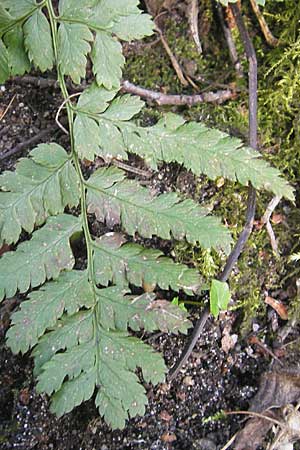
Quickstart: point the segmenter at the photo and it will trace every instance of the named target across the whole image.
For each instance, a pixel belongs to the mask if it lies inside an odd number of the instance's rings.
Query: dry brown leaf
[[[265,303],[272,307],[277,313],[282,320],[288,320],[288,312],[286,306],[280,301],[275,299],[270,296],[267,296],[265,299]]]
[[[164,433],[161,437],[162,442],[171,443],[177,440],[177,438],[175,434],[173,433],[168,432]]]
[[[164,410],[160,412],[159,417],[163,420],[167,422],[168,422],[174,417],[172,416],[167,412],[169,411]]]
[[[265,416],[275,419],[283,424],[280,428],[279,436],[283,435],[280,431],[284,430],[284,439],[289,435],[288,442],[291,442],[295,435],[294,426],[294,418],[297,427],[298,415],[291,417],[291,423],[289,426],[288,416],[284,416],[281,411],[285,411],[286,405],[290,405],[299,401],[300,397],[300,372],[298,368],[292,368],[288,371],[276,371],[264,373],[261,379],[259,389],[252,401],[250,405],[249,412],[260,413]],[[272,422],[266,419],[256,417],[250,419],[243,428],[237,435],[234,447],[235,450],[254,450],[261,446],[266,435],[272,427]],[[279,450],[279,447],[273,446],[273,450]]]
[[[272,223],[277,224],[278,224],[282,223],[285,218],[282,214],[278,213],[275,213],[273,214],[271,219]]]

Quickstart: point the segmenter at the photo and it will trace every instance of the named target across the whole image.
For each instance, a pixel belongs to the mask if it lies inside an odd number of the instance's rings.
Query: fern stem
[[[236,4],[231,4],[230,7],[232,10],[238,26],[239,31],[245,50],[249,65],[249,136],[250,146],[257,150],[257,62],[256,53],[238,5]],[[256,205],[256,192],[251,183],[249,183],[246,216],[246,221],[243,229],[237,241],[226,262],[225,266],[218,279],[223,282],[227,280],[234,266],[242,252],[245,245],[252,231],[254,220]],[[179,359],[171,369],[168,376],[169,382],[173,380],[187,361],[205,327],[206,323],[210,316],[210,310],[208,304],[204,309],[201,316],[197,321],[195,325],[190,339],[185,346]]]
[[[87,254],[87,266],[89,281],[92,287],[94,295],[93,322],[94,336],[97,352],[97,364],[98,368],[97,373],[99,373],[100,355],[99,343],[99,335],[97,315],[98,314],[96,306],[97,302],[94,268],[93,259],[93,241],[90,233],[87,215],[86,192],[85,180],[82,172],[78,156],[75,149],[74,136],[74,129],[73,125],[74,121],[74,113],[64,76],[61,71],[59,64],[58,51],[58,44],[57,23],[55,14],[51,0],[46,0],[49,13],[49,17],[51,28],[53,38],[52,38],[57,70],[57,76],[66,107],[68,119],[71,154],[75,169],[79,177],[80,189],[81,193],[80,200],[82,223],[86,246]]]

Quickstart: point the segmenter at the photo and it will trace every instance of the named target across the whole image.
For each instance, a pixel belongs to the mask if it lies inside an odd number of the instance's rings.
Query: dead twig
[[[270,221],[271,216],[274,211],[274,210],[279,203],[281,199],[281,197],[277,196],[275,196],[269,203],[263,216],[261,219],[261,223],[266,226],[267,231],[269,235],[272,248],[273,251],[276,256],[279,256],[278,248],[278,244],[271,224]]]
[[[232,34],[230,28],[227,26],[226,21],[224,17],[223,9],[220,3],[217,3],[217,10],[219,18],[227,44],[230,58],[235,68],[238,77],[241,78],[244,76],[242,66],[239,60],[238,55]]]
[[[278,44],[278,39],[274,37],[269,28],[263,15],[260,10],[256,0],[250,0],[251,5],[260,25],[262,32],[267,42],[270,46],[276,47]]]
[[[267,415],[252,411],[248,411],[239,410],[235,411],[232,411],[224,412],[225,415],[248,415],[252,417],[256,417],[273,423],[274,424],[275,424],[282,428],[283,427],[283,423]]]
[[[263,343],[255,336],[251,336],[249,339],[249,343],[253,345],[257,345],[262,351],[266,353],[274,359],[282,366],[284,365],[281,360],[277,357],[267,345]]]
[[[14,94],[12,98],[2,114],[0,116],[0,121],[2,121],[5,116],[10,108],[14,100],[15,100],[16,94]]]
[[[164,37],[162,32],[156,23],[156,31],[159,33],[162,44],[166,51],[170,59],[172,65],[175,71],[180,82],[184,87],[188,86],[188,82],[185,78],[182,70],[176,58]]]
[[[32,137],[25,141],[18,144],[14,147],[5,153],[0,155],[0,161],[1,161],[10,157],[11,156],[16,154],[20,152],[24,149],[33,145],[37,143],[47,136],[48,135],[53,133],[53,132],[56,128],[56,126],[49,126],[49,127],[43,130],[42,130],[36,135]]]
[[[163,93],[147,89],[135,85],[126,80],[121,83],[121,88],[122,92],[133,94],[152,101],[159,105],[187,105],[191,106],[196,104],[209,102],[220,104],[237,96],[236,91],[228,89],[219,90],[210,92],[202,92],[201,94],[187,95],[183,95],[163,94]],[[41,77],[25,76],[23,77],[17,77],[13,80],[22,85],[32,84],[41,88],[59,88],[55,79],[44,79]],[[74,89],[78,92],[81,92],[84,87],[86,87],[85,83],[84,83]],[[69,90],[74,90],[72,85]]]
[[[237,4],[231,4],[231,9],[235,17],[243,43],[249,63],[249,139],[251,147],[257,149],[257,62],[255,50],[239,8]],[[228,258],[224,268],[218,279],[221,281],[226,281],[239,257],[252,231],[253,227],[256,205],[256,191],[250,183],[248,190],[246,221],[245,225],[233,249]],[[188,359],[205,327],[207,321],[210,315],[209,306],[205,306],[202,315],[195,325],[190,339],[187,343],[179,359],[173,368],[169,371],[169,382],[174,379]]]
[[[60,123],[59,118],[59,116],[66,103],[68,103],[69,102],[71,98],[78,96],[82,93],[80,92],[72,94],[67,98],[65,99],[59,107],[56,114],[55,119],[55,121],[59,128],[67,135],[69,135],[69,133],[64,126]]]
[[[117,159],[112,159],[112,164],[124,170],[146,178],[151,178],[152,174],[151,172],[140,169],[129,165]]]
[[[160,92],[149,90],[135,85],[126,80],[122,82],[122,90],[125,92],[140,96],[141,97],[153,101],[159,105],[187,105],[191,106],[199,103],[210,102],[214,102],[219,104],[236,96],[235,92],[231,90],[220,90],[213,92],[206,92],[201,94],[187,95],[180,95],[164,94]]]
[[[199,36],[198,22],[199,8],[198,4],[198,0],[189,0],[188,2],[187,9],[187,13],[190,30],[197,49],[199,54],[202,54],[202,47]]]

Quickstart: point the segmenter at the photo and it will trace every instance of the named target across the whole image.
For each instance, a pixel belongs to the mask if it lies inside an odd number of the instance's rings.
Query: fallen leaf
[[[269,296],[268,295],[265,299],[265,303],[272,307],[277,313],[282,320],[288,320],[288,314],[286,306],[279,300],[277,300]]]
[[[249,413],[253,412],[261,414],[277,420],[282,423],[281,429],[285,430],[284,438],[289,437],[286,443],[290,443],[295,432],[294,427],[299,432],[298,424],[299,416],[291,416],[291,424],[289,425],[288,420],[289,416],[285,416],[283,412],[286,410],[286,405],[299,402],[300,398],[300,372],[298,368],[292,368],[288,371],[276,371],[264,373],[261,378],[258,392],[252,400],[250,404]],[[263,418],[256,417],[248,420],[245,426],[237,435],[234,447],[235,450],[256,450],[263,442],[268,432],[273,426],[272,422]],[[278,445],[272,449],[282,450]]]
[[[194,386],[195,383],[192,377],[190,376],[185,376],[183,380],[183,384],[185,384],[187,386]]]
[[[285,218],[282,214],[278,213],[274,213],[272,216],[271,220],[273,224],[278,224],[282,223]]]
[[[227,353],[232,349],[233,349],[237,341],[236,337],[238,336],[236,335],[232,335],[226,334],[222,337],[221,341],[221,345],[222,349],[225,353]]]
[[[169,443],[171,443],[177,440],[176,434],[167,432],[165,433],[161,436],[161,440],[164,442]]]
[[[169,422],[173,417],[167,412],[169,411],[164,410],[160,412],[159,417],[163,420],[167,422]]]

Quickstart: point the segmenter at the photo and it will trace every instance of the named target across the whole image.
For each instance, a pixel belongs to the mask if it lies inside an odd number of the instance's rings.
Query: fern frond
[[[157,197],[152,197],[149,191],[134,181],[125,179],[122,170],[112,167],[97,170],[90,178],[87,184],[88,188],[87,197],[88,211],[95,214],[97,219],[102,222],[106,222],[109,227],[121,223],[129,234],[133,235],[138,232],[145,237],[156,235],[165,239],[170,239],[171,235],[176,239],[182,239],[186,238],[188,242],[194,243],[198,242],[205,248],[223,249],[227,253],[230,249],[231,237],[227,229],[221,225],[218,219],[207,215],[207,211],[191,200],[181,201],[176,193],[163,194]]]
[[[136,367],[141,367],[145,381],[156,383],[164,380],[165,366],[162,358],[140,340],[129,336],[124,332],[104,330],[101,326],[97,326],[96,334],[98,339],[91,339],[81,344],[77,345],[62,353],[55,354],[50,360],[43,365],[37,388],[40,392],[55,393],[52,399],[51,410],[60,416],[72,409],[83,401],[89,399],[97,387],[98,393],[95,401],[100,413],[113,428],[124,428],[127,417],[133,417],[138,414],[143,414],[147,400],[144,389],[139,383],[138,377],[134,373]]]
[[[271,167],[267,162],[260,158],[260,153],[249,147],[245,147],[240,139],[234,138],[218,130],[209,128],[202,124],[194,122],[179,125],[176,117],[169,113],[162,119],[154,126],[145,128],[137,127],[131,123],[120,122],[118,126],[122,133],[126,148],[129,152],[137,154],[145,159],[151,167],[156,168],[159,161],[178,162],[197,175],[205,174],[213,180],[221,176],[233,181],[237,181],[246,186],[250,181],[256,189],[265,189],[272,192],[276,195],[285,197],[290,200],[294,201],[293,188],[280,176],[280,172],[276,169]]]
[[[125,244],[122,235],[118,233],[108,233],[97,240],[94,246],[94,266],[96,281],[102,285],[107,286],[109,282],[119,285],[128,282],[140,287],[149,284],[154,288],[156,284],[162,289],[168,290],[170,288],[177,292],[182,290],[189,295],[193,295],[201,291],[204,283],[199,273],[196,269],[191,269],[184,265],[176,263],[170,258],[165,257],[161,251],[152,249],[147,249],[137,244],[129,243]]]
[[[2,190],[0,194],[0,243],[4,241],[9,244],[17,242],[23,229],[29,233],[33,231],[35,225],[40,225],[45,222],[48,216],[62,213],[67,205],[71,207],[77,205],[79,201],[79,194],[78,177],[72,164],[65,150],[59,145],[52,143],[50,144],[42,144],[30,152],[30,158],[23,158],[17,164],[15,172],[5,172],[0,177],[0,186]]]
[[[122,45],[113,37],[116,36],[124,40],[131,40],[153,34],[153,25],[150,16],[143,13],[137,6],[137,1],[128,0],[120,2],[119,0],[113,2],[105,0],[99,2],[83,1],[78,8],[78,3],[73,0],[61,1],[59,7],[61,24],[59,28],[60,41],[66,43],[60,63],[64,73],[70,75],[75,83],[80,83],[80,78],[85,76],[86,56],[89,51],[89,45],[83,42],[94,41],[91,56],[93,64],[93,72],[99,86],[103,85],[108,89],[120,87],[120,81],[125,60],[122,53]],[[77,64],[80,59],[81,63],[76,73],[70,73],[71,67]],[[89,28],[95,32],[95,40],[90,33]],[[134,24],[135,28],[127,28]]]
[[[12,326],[7,333],[8,344],[14,353],[20,352],[24,353],[36,344],[47,328],[54,327],[58,319],[62,316],[65,310],[70,315],[75,314],[82,307],[91,308],[94,302],[94,298],[92,288],[88,281],[88,277],[86,271],[71,271],[62,273],[57,281],[50,282],[38,290],[33,292],[29,295],[28,300],[22,302],[20,310],[16,312],[12,315]]]
[[[155,294],[145,294],[135,297],[126,294],[127,291],[117,286],[113,286],[103,289],[97,289],[97,303],[99,322],[105,329],[127,331],[128,326],[132,329],[136,331],[143,329],[147,331],[152,331],[159,330],[165,332],[171,332],[175,334],[182,333],[186,333],[191,323],[186,317],[186,312],[166,300],[155,300]]]
[[[26,292],[30,287],[37,287],[44,283],[46,279],[57,278],[60,272],[65,269],[70,270],[74,264],[74,258],[69,241],[70,237],[75,233],[81,230],[81,223],[79,219],[73,216],[64,214],[54,217],[50,217],[45,225],[40,229],[33,233],[32,239],[24,242],[19,245],[16,251],[8,252],[3,255],[0,261],[0,301],[5,297],[12,297],[18,290],[22,293]]]
[[[95,137],[88,156],[93,158],[93,153],[105,157],[121,157],[126,159],[125,152],[134,153],[144,158],[153,169],[157,169],[158,163],[163,161],[180,163],[187,169],[198,175],[204,174],[213,180],[221,176],[233,181],[237,181],[243,185],[248,185],[250,181],[257,190],[265,189],[290,200],[294,201],[294,190],[281,176],[280,172],[261,158],[259,152],[249,147],[244,146],[240,139],[231,137],[227,134],[215,129],[211,129],[200,123],[193,122],[185,123],[183,118],[172,113],[168,113],[155,125],[151,127],[140,127],[129,121],[141,109],[143,105],[130,96],[115,98],[105,112],[100,113],[91,105],[84,113],[78,101],[78,114],[87,114],[86,120],[92,121]],[[116,149],[112,144],[115,138],[117,145]],[[101,143],[98,136],[102,133],[103,137]],[[96,122],[98,123],[98,132]]]
[[[85,311],[83,310],[71,316],[64,315],[61,319],[59,319],[55,327],[46,334],[41,337],[38,342],[32,353],[35,365],[34,369],[35,375],[41,374],[41,368],[46,362],[50,360],[55,353],[61,350],[69,349],[77,345],[91,340],[93,336],[93,312],[90,310]],[[17,351],[16,343],[11,339],[10,345]]]

